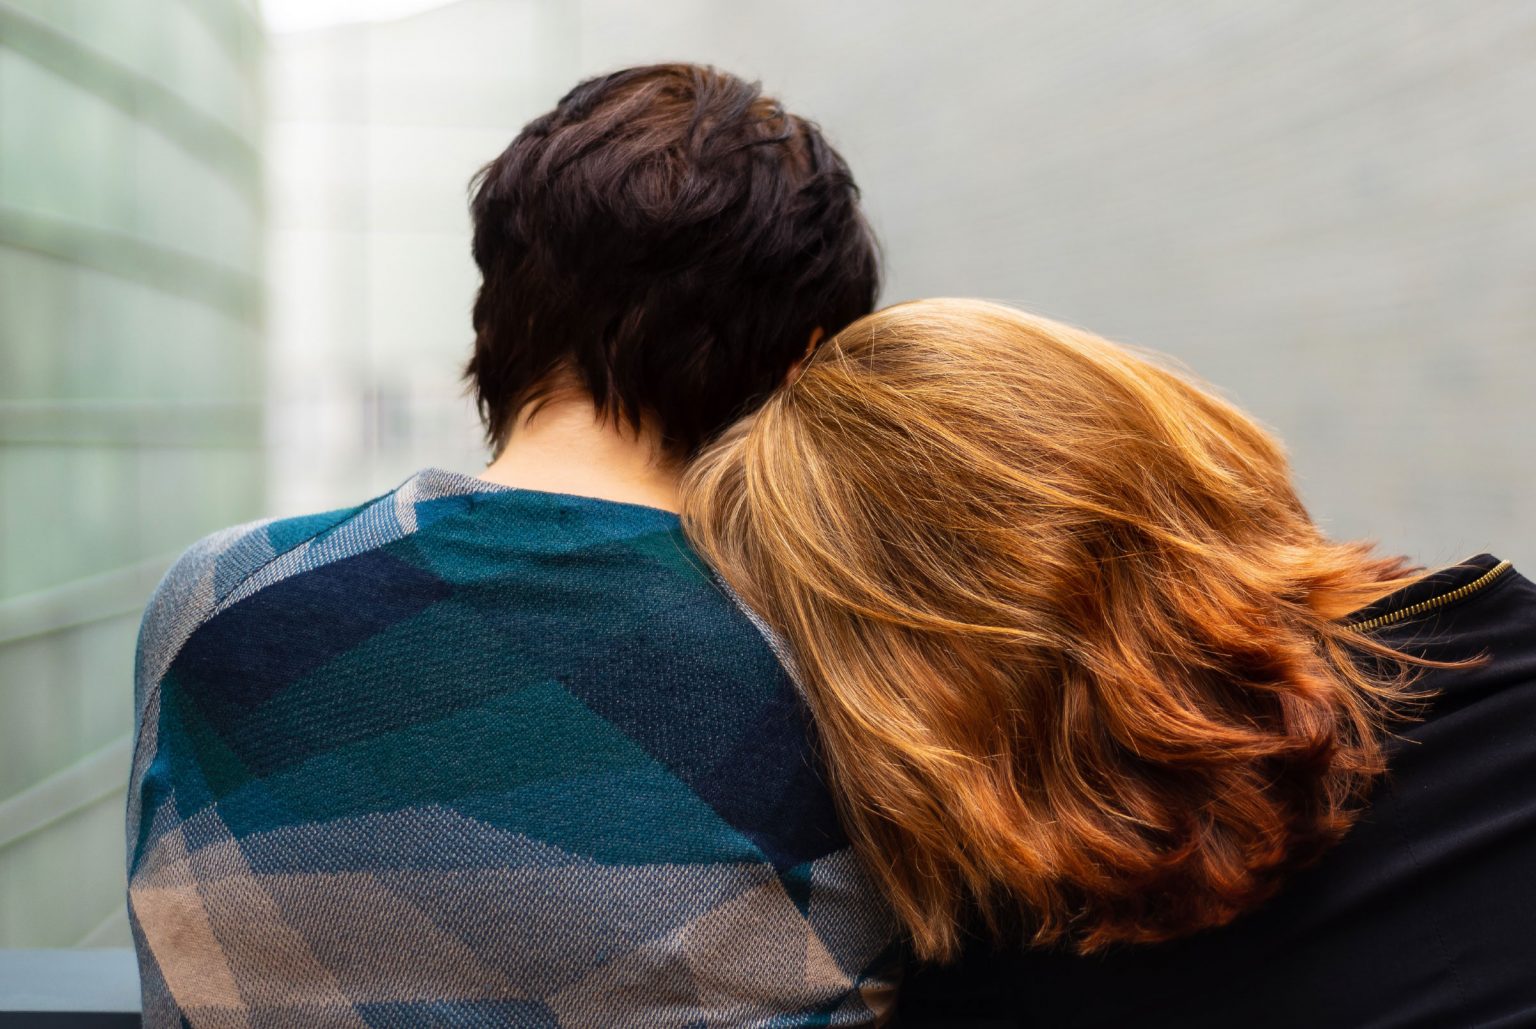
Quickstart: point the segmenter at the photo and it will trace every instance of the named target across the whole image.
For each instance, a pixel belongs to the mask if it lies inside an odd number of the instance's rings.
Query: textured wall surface
[[[0,948],[128,944],[123,898],[123,785],[131,743],[133,647],[140,608],[170,558],[196,536],[259,513],[262,493],[260,304],[261,192],[259,63],[262,37],[252,7],[237,0],[0,0]]]
[[[273,36],[270,50],[268,169],[271,199],[269,378],[271,510],[288,513],[349,504],[390,488],[424,465],[475,471],[483,462],[477,421],[458,379],[471,340],[470,309],[478,278],[469,251],[467,185],[476,171],[505,147],[522,123],[553,103],[574,75],[575,4],[516,0],[463,0],[413,17]]]
[[[584,71],[671,56],[710,61],[755,78],[822,122],[853,164],[889,253],[888,301],[931,295],[979,295],[1011,302],[1176,356],[1286,438],[1312,511],[1336,534],[1373,536],[1426,562],[1451,561],[1486,548],[1536,569],[1536,61],[1536,5],[1520,0],[1459,4],[1420,0],[1272,3],[997,0],[958,4],[787,1],[770,5],[584,0],[580,54]]]
[[[641,5],[615,0],[468,0],[401,21],[286,37],[275,49],[274,197],[275,509],[294,510],[388,488],[424,462],[469,467],[479,458],[473,422],[453,376],[468,344],[467,311],[473,288],[463,181],[581,75],[663,58],[708,61],[755,78],[825,126],[852,162],[888,252],[888,302],[925,295],[979,295],[1008,301],[1176,356],[1286,438],[1312,510],[1336,535],[1367,535],[1433,564],[1488,548],[1536,567],[1536,403],[1536,117],[1536,6],[1524,0],[1265,3],[997,0],[951,5],[885,0],[743,4],[675,0]],[[288,455],[332,455],[296,472]]]

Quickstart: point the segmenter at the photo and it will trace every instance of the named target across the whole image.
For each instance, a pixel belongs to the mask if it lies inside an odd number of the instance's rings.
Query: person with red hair
[[[684,479],[684,525],[699,552],[777,637],[813,710],[846,828],[903,925],[919,965],[902,989],[901,1024],[1087,1026],[1443,1026],[1536,1024],[1536,586],[1488,554],[1428,574],[1405,559],[1323,535],[1299,500],[1282,447],[1239,409],[1157,360],[1076,329],[982,301],[928,299],[865,316],[823,344],[785,388],[700,455]]]

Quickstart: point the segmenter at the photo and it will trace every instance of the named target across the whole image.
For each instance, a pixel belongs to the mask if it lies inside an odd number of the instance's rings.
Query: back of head
[[[951,957],[967,912],[978,911],[996,928],[1022,925],[1033,940],[1092,950],[1112,943],[1163,940],[1225,922],[1270,895],[1287,872],[1313,859],[1347,830],[1382,763],[1381,735],[1408,691],[1398,664],[1354,661],[1361,647],[1391,657],[1336,621],[1409,573],[1404,561],[1324,538],[1298,500],[1281,447],[1240,411],[1174,371],[1087,333],[983,301],[937,300],[899,305],[858,321],[822,347],[797,380],[700,456],[685,482],[685,523],[699,550],[789,644],[818,721],[849,828],[925,957]]]
[[[831,334],[872,309],[878,288],[878,256],[846,164],[813,125],[762,94],[757,85],[706,67],[676,64],[632,68],[583,82],[522,132],[477,178],[472,204],[475,258],[484,279],[472,314],[477,336],[468,371],[493,448],[503,444],[519,413],[558,385],[573,385],[591,395],[600,413],[639,427],[643,418],[655,423],[671,456],[684,456],[778,386],[817,328]]]

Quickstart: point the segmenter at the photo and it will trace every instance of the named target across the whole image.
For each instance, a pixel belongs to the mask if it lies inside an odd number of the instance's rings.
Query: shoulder
[[[278,559],[310,543],[350,519],[370,505],[362,505],[295,517],[262,519],[219,530],[193,543],[173,562],[149,598],[140,626],[135,672],[137,708],[142,706],[146,689],[161,678],[182,645],[200,625],[218,611],[255,576]]]

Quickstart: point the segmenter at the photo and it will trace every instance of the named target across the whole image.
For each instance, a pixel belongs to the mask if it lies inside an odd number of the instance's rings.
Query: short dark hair
[[[735,418],[755,408],[783,379],[818,327],[829,336],[873,309],[879,286],[879,256],[847,165],[814,124],[788,112],[755,84],[705,66],[670,64],[627,69],[581,82],[549,112],[529,124],[472,182],[473,255],[483,277],[473,310],[474,352],[465,368],[492,448],[500,450],[522,409],[541,400],[564,373],[592,395],[598,412],[638,426],[652,418],[672,456],[688,456]]]

